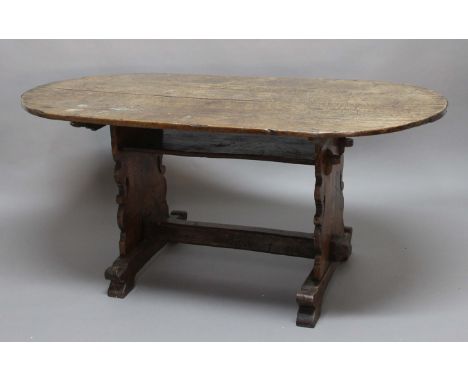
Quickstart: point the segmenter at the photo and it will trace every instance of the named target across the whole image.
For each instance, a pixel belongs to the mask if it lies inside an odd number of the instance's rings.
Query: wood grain
[[[320,316],[322,302],[324,293],[338,262],[347,260],[351,253],[351,243],[352,227],[344,227],[343,216],[344,203],[343,192],[344,184],[342,178],[344,159],[344,148],[353,144],[346,139],[328,139],[323,143],[317,142],[316,147],[315,172],[316,180],[314,195],[316,210],[314,217],[314,245],[315,259],[313,269],[295,296],[299,307],[296,322],[297,326],[314,327]]]
[[[386,133],[420,125],[440,118],[446,112],[447,100],[435,92],[421,87],[374,81],[334,80],[303,78],[244,77],[168,74],[129,74],[121,75],[89,77],[52,83],[35,88],[22,95],[22,105],[28,112],[42,117],[88,124],[154,128],[166,128],[218,132],[231,132],[261,134],[276,134],[307,137],[337,137],[369,135]]]
[[[116,200],[118,205],[117,219],[118,225],[121,231],[119,243],[119,257],[105,272],[105,278],[111,281],[108,291],[108,296],[124,298],[134,287],[136,274],[141,268],[167,241],[163,235],[153,228],[168,218],[168,206],[166,200],[166,192],[167,188],[162,161],[162,155],[145,152],[135,152],[123,151],[121,147],[126,136],[120,127],[111,126],[112,151],[115,162],[114,176],[118,189]]]
[[[198,132],[169,129],[157,129],[141,128],[119,127],[120,135],[125,137],[121,144],[121,149],[125,151],[150,151],[154,153],[183,156],[199,157],[222,158],[244,159],[270,161],[303,164],[314,164],[315,158],[315,145],[310,139],[273,135],[255,135],[251,134]]]
[[[313,258],[315,254],[314,238],[313,234],[299,232],[224,224],[187,221],[183,219],[170,217],[166,222],[161,223],[161,230],[167,237],[168,241],[173,242],[198,245],[231,248],[253,251],[284,255],[296,257]]]

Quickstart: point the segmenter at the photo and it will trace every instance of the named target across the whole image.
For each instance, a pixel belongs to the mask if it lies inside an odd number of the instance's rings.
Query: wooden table
[[[295,297],[299,306],[296,325],[313,327],[319,318],[324,291],[338,263],[347,260],[351,253],[352,228],[343,224],[343,156],[345,148],[353,145],[352,137],[393,132],[435,121],[444,115],[447,107],[447,99],[430,90],[414,86],[372,81],[279,78],[236,77],[160,74],[132,74],[90,77],[53,83],[37,87],[22,95],[22,105],[29,112],[40,117],[69,121],[74,126],[96,130],[110,124],[117,187],[118,222],[121,232],[119,244],[120,255],[106,271],[105,276],[110,282],[108,296],[124,298],[134,286],[136,274],[149,259],[168,242],[234,248],[315,259],[313,268]],[[185,211],[169,211],[166,199],[166,184],[162,159],[163,154],[199,157],[230,158],[273,161],[315,166],[316,180],[314,194],[316,209],[313,233],[294,232],[270,229],[188,221]]]

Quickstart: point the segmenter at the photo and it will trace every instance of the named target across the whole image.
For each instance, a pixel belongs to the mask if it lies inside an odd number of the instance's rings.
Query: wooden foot
[[[132,280],[128,280],[125,282],[117,281],[113,280],[110,284],[107,293],[109,297],[123,298],[133,289],[135,284],[135,280],[133,278]],[[107,277],[106,275],[106,279],[110,279]]]
[[[333,273],[337,267],[337,263],[330,263],[329,267],[320,281],[315,281],[312,274],[308,277],[296,295],[296,300],[299,306],[296,322],[297,326],[313,328],[320,317],[322,302],[324,293]]]
[[[120,256],[114,261],[113,265],[106,270],[105,274],[105,278],[111,281],[108,291],[108,296],[113,297],[124,298],[133,288],[135,284],[135,277],[139,270],[148,262],[150,258],[168,242],[164,239],[147,239],[142,242],[127,256]]]
[[[330,255],[333,260],[329,265],[323,277],[318,281],[314,281],[314,277],[312,273],[306,280],[296,295],[296,300],[299,307],[296,322],[297,326],[314,328],[320,316],[322,303],[324,294],[330,280],[339,262],[347,261],[351,254],[352,250],[351,242],[352,234],[352,227],[344,226],[344,235],[333,237],[330,244]]]

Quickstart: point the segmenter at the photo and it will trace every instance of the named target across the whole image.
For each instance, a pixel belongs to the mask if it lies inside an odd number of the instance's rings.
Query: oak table
[[[108,296],[124,298],[134,286],[136,274],[149,259],[168,242],[173,242],[233,248],[314,259],[313,269],[296,295],[298,305],[297,326],[313,327],[319,318],[324,291],[338,263],[347,260],[351,253],[352,229],[343,223],[343,156],[345,148],[353,145],[352,137],[388,133],[432,122],[443,116],[447,107],[446,99],[433,91],[420,87],[375,81],[333,80],[305,78],[238,77],[162,74],[130,74],[88,77],[52,83],[34,88],[22,94],[22,105],[29,112],[40,117],[69,121],[74,126],[96,130],[110,124],[112,151],[115,162],[115,178],[118,188],[118,224],[120,228],[119,256],[105,272],[106,279],[110,280]],[[309,233],[189,221],[185,211],[169,211],[166,199],[166,184],[162,160],[163,154],[199,157],[230,158],[283,162],[316,166],[314,233]]]

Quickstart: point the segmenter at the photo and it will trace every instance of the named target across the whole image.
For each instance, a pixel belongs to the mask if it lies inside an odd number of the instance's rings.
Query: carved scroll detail
[[[335,140],[327,143],[317,150],[318,155],[316,160],[315,171],[316,181],[314,195],[316,210],[314,221],[315,228],[314,233],[316,256],[312,273],[312,277],[318,281],[323,277],[331,261],[330,248],[332,237],[340,237],[344,236],[343,210],[344,206],[342,173],[343,169],[343,151],[340,146],[336,144]]]
[[[162,235],[158,235],[158,225],[168,217],[168,206],[166,200],[166,181],[164,177],[165,168],[162,164],[162,155],[149,152],[144,152],[125,150],[125,137],[123,128],[111,127],[112,149],[115,165],[114,177],[118,188],[118,193],[116,199],[118,205],[117,222],[121,231],[119,243],[119,250],[120,256],[106,272],[106,278],[112,281],[109,290],[109,295],[122,297],[126,295],[133,285],[135,275],[148,259],[161,247],[166,243],[165,239]]]
[[[314,193],[316,208],[314,219],[314,243],[316,255],[313,268],[296,296],[299,309],[296,323],[300,326],[314,327],[319,317],[323,295],[327,285],[336,267],[336,262],[346,260],[351,252],[351,240],[352,228],[344,226],[343,217],[344,200],[343,195],[344,184],[342,179],[344,147],[353,144],[349,140],[339,139],[331,139],[324,142],[318,142],[315,149],[316,153],[315,170],[316,181]]]

